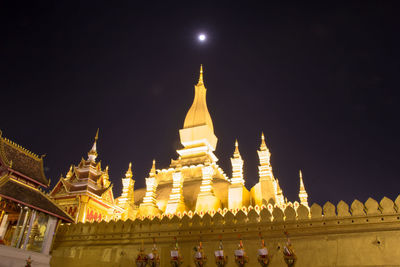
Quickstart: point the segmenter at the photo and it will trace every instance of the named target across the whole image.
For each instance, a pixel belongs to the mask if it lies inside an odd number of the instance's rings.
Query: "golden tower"
[[[300,187],[299,194],[300,204],[304,205],[304,206],[308,207],[308,195],[305,188],[302,175],[302,171],[300,169],[299,173],[300,183]]]
[[[261,135],[261,142],[260,149],[257,151],[258,153],[260,165],[259,166],[259,181],[261,189],[262,203],[268,203],[272,199],[274,204],[276,202],[276,191],[275,193],[276,183],[275,178],[274,178],[270,161],[271,154],[265,142],[264,132]]]
[[[157,183],[155,161],[154,159],[153,162],[152,167],[149,173],[149,177],[147,178],[146,179],[146,190],[145,195],[143,199],[143,202],[140,204],[139,211],[140,216],[152,216],[161,214],[161,212],[158,208],[156,200],[156,190],[158,185]]]
[[[135,219],[137,211],[135,208],[134,201],[134,188],[135,180],[131,177],[133,177],[132,168],[132,163],[129,163],[128,169],[126,173],[124,178],[122,178],[122,191],[121,196],[116,199],[116,201],[117,205],[124,211],[121,215],[121,219],[124,220],[131,219]]]
[[[235,140],[235,149],[232,159],[231,157],[232,171],[232,178],[230,179],[231,183],[228,194],[229,202],[229,209],[237,210],[241,208],[245,203],[244,199],[246,198],[247,190],[244,185],[245,181],[243,177],[243,166],[244,162],[240,154],[238,146],[238,142],[239,141]]]

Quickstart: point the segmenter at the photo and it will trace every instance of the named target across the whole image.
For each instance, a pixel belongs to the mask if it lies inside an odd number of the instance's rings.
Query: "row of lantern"
[[[156,267],[160,266],[160,256],[155,242],[153,242],[152,252],[148,254],[144,253],[143,243],[135,260],[137,267],[146,267],[144,266]],[[286,243],[282,250],[283,257],[283,258],[288,267],[294,267],[297,260],[297,258],[292,247],[292,244],[286,232],[287,239]],[[265,245],[264,239],[263,239],[260,234],[261,246],[258,250],[257,262],[258,262],[260,266],[265,267],[269,265],[273,255],[268,250]],[[249,258],[246,253],[242,240],[239,238],[238,248],[233,252],[236,265],[238,266],[243,267],[249,263]],[[207,259],[203,249],[202,242],[198,242],[200,243],[194,247],[193,260],[196,267],[202,267],[206,265]],[[181,254],[176,237],[174,237],[175,242],[174,247],[170,252],[170,262],[171,266],[176,267],[182,266],[183,262],[183,257]],[[223,267],[227,265],[228,261],[228,257],[224,251],[222,239],[220,238],[218,250],[214,251],[215,264],[219,267]],[[277,249],[281,250],[279,246]]]

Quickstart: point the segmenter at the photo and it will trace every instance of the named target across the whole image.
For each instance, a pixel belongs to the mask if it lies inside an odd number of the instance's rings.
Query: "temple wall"
[[[298,259],[296,267],[325,266],[400,266],[400,247],[397,243],[400,239],[400,196],[394,201],[384,197],[379,203],[371,198],[364,203],[355,200],[350,207],[342,201],[336,206],[328,202],[322,207],[316,204],[312,205],[311,209],[301,206],[296,210],[289,206],[284,210],[277,208],[256,207],[242,210],[234,214],[229,211],[201,217],[197,214],[190,218],[186,215],[181,218],[176,216],[130,221],[90,223],[71,225],[61,225],[58,230],[52,253],[51,266],[97,266],[133,266],[139,248],[143,242],[146,254],[150,252],[154,237],[161,256],[161,266],[169,266],[169,253],[174,244],[174,236],[177,238],[184,260],[183,266],[195,266],[193,262],[193,247],[201,240],[208,259],[207,266],[215,266],[213,252],[218,248],[219,236],[222,237],[225,253],[229,257],[227,266],[235,266],[233,253],[239,242],[239,233],[243,241],[244,246],[250,262],[245,266],[259,266],[257,259],[257,251],[260,247],[260,231],[269,251],[273,256],[270,266],[285,266],[282,255],[282,248],[286,241],[284,232],[288,232],[295,252]]]

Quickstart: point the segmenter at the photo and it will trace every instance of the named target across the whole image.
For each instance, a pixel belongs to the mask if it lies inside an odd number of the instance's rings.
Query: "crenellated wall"
[[[285,266],[281,250],[286,241],[284,232],[288,232],[298,260],[296,267],[325,266],[400,266],[400,196],[394,201],[384,197],[379,203],[370,197],[365,203],[356,200],[349,205],[341,200],[336,206],[329,202],[321,206],[314,204],[309,209],[301,205],[296,209],[290,206],[283,210],[277,207],[251,207],[235,212],[225,210],[211,215],[207,213],[202,216],[196,213],[191,217],[186,214],[182,216],[145,218],[143,220],[91,223],[71,225],[61,225],[58,229],[52,253],[51,265],[59,267],[68,266],[134,266],[134,260],[143,241],[146,254],[150,252],[154,237],[161,256],[161,266],[170,266],[169,254],[174,244],[174,237],[177,237],[181,252],[184,257],[184,266],[194,266],[193,257],[193,247],[201,240],[208,259],[207,266],[215,266],[213,253],[218,247],[218,239],[222,237],[225,252],[229,257],[228,266],[235,266],[233,254],[239,242],[239,234],[243,240],[244,247],[249,258],[249,266],[260,266],[257,262],[257,251],[260,247],[259,232],[265,240],[267,248],[273,256],[270,266]]]

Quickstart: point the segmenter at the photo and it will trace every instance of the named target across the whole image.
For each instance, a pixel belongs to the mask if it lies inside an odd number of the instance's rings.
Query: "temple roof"
[[[70,222],[74,221],[70,216],[44,193],[35,188],[18,181],[13,178],[12,176],[8,175],[0,179],[0,196],[10,200],[43,212],[59,218],[65,221]]]
[[[112,188],[112,184],[111,184],[107,187],[98,187],[93,184],[93,187],[97,187],[98,188],[93,188],[87,184],[77,185],[73,183],[70,183],[67,179],[63,178],[60,178],[56,185],[50,193],[50,196],[54,198],[62,197],[65,195],[79,194],[83,194],[85,192],[89,192],[101,198],[103,194],[107,191]],[[65,191],[61,189],[64,187]]]
[[[48,187],[49,182],[44,173],[43,162],[43,157],[40,157],[22,147],[15,143],[3,137],[0,130],[0,160],[6,165],[13,170],[27,177],[31,180],[45,187]]]
[[[71,165],[66,177],[61,176],[58,182],[50,193],[50,196],[54,199],[63,198],[67,196],[86,195],[90,195],[99,199],[102,199],[106,205],[114,205],[114,197],[112,191],[113,186],[109,180],[108,165],[103,171],[100,162],[96,162],[97,156],[97,147],[96,143],[98,139],[98,129],[97,131],[94,143],[91,150],[89,151],[87,160],[82,158],[80,162],[77,166]]]

